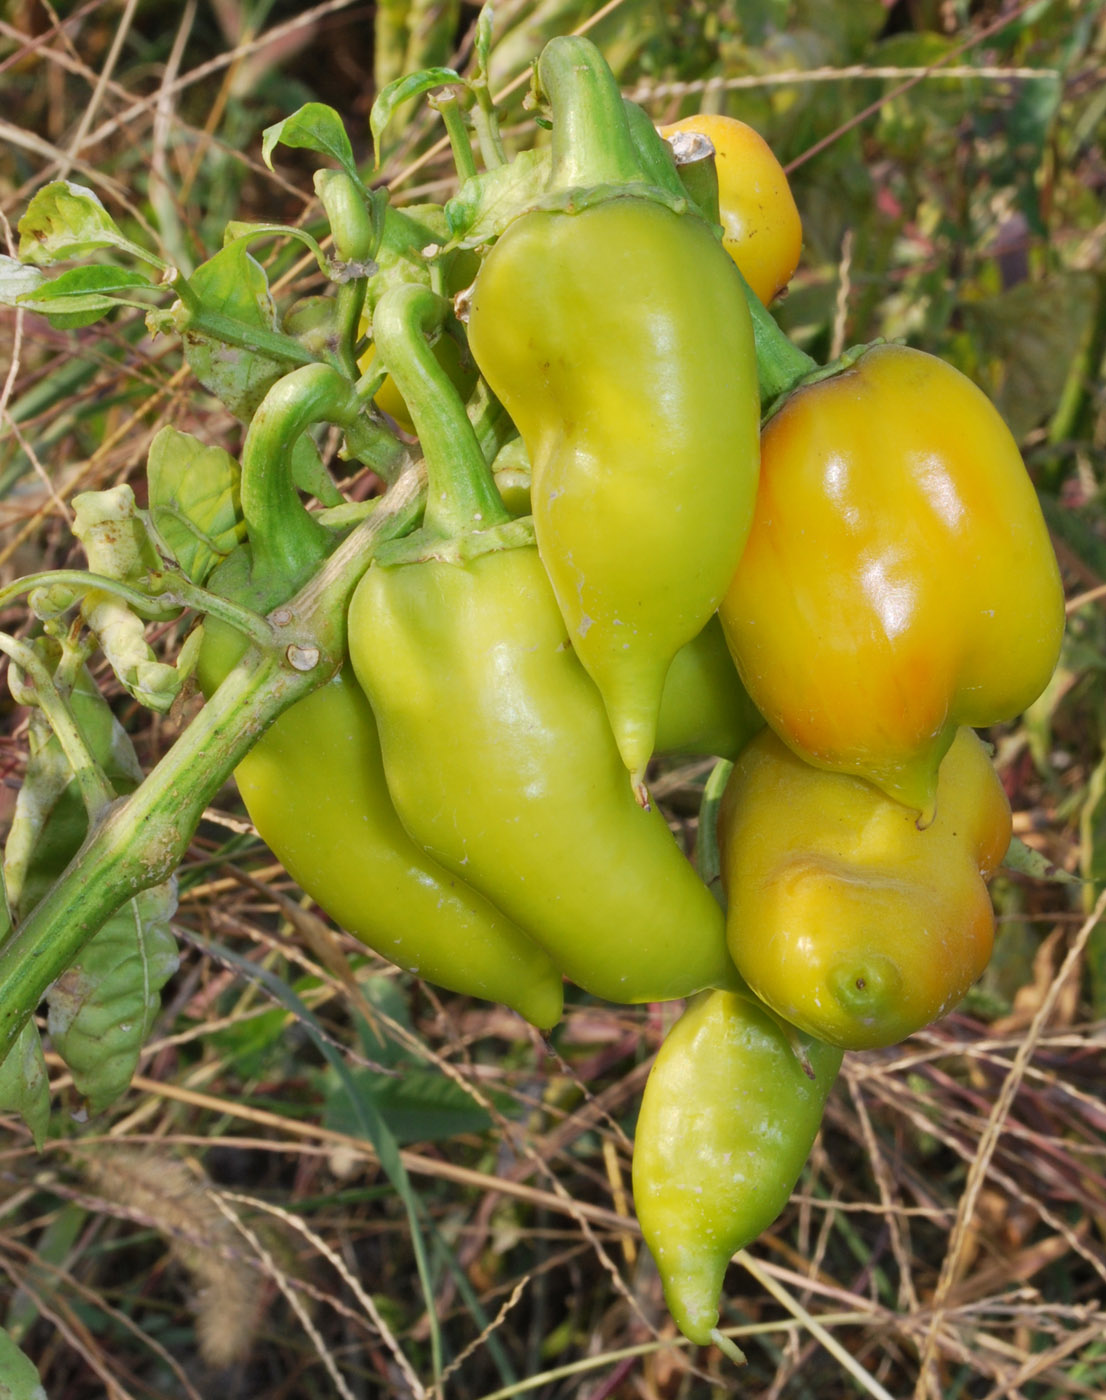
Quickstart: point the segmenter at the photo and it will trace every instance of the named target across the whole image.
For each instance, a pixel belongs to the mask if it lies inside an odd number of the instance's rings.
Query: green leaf
[[[380,166],[380,138],[398,108],[406,102],[438,87],[460,84],[464,81],[454,69],[440,67],[434,67],[400,77],[383,88],[375,99],[370,112],[370,131],[372,136],[374,153],[374,170]]]
[[[341,118],[335,110],[326,104],[311,102],[303,106],[284,120],[269,127],[263,132],[262,155],[267,166],[272,169],[272,153],[278,143],[293,148],[308,149],[331,157],[357,181],[360,177],[347,132]]]
[[[142,274],[110,266],[96,265],[72,269],[52,279],[43,281],[37,288],[18,297],[18,305],[48,317],[54,325],[63,329],[87,326],[122,305],[145,307],[145,302],[110,294],[138,287],[149,288],[153,283]]]
[[[369,1070],[355,1071],[353,1077],[360,1095],[371,1102],[399,1144],[444,1141],[461,1134],[485,1132],[491,1125],[491,1117],[460,1085],[434,1070],[404,1066],[396,1077]],[[352,1109],[344,1089],[335,1084],[327,1098],[326,1121],[328,1128],[349,1133],[353,1127]]]
[[[19,256],[21,261],[44,265],[66,259],[83,257],[98,249],[116,247],[160,268],[167,266],[162,260],[125,236],[92,190],[68,181],[57,181],[46,186],[33,197],[18,225],[20,235]]]
[[[30,1131],[36,1147],[40,1152],[45,1141],[49,1121],[50,1105],[49,1081],[39,1033],[33,1022],[29,1020],[0,1065],[0,1112],[18,1113]]]
[[[233,346],[190,328],[184,336],[184,356],[197,379],[242,421],[248,423],[269,389],[289,366],[256,352]],[[244,241],[236,241],[199,266],[189,279],[190,287],[206,306],[248,327],[277,331],[277,315],[262,266],[251,256]]]
[[[41,1384],[38,1371],[5,1331],[0,1330],[0,1400],[49,1400]]]
[[[167,425],[156,435],[150,446],[147,467],[150,518],[156,531],[189,579],[202,585],[215,567],[246,539],[240,500],[240,468],[238,462],[219,446],[207,446],[193,436]]]
[[[140,892],[103,926],[47,993],[48,1027],[54,1046],[72,1073],[76,1087],[87,1101],[90,1114],[104,1110],[126,1090],[160,1005],[160,990],[179,965],[177,947],[169,923],[176,907],[175,885],[168,883]]]
[[[465,181],[457,195],[447,203],[446,210],[451,246],[466,248],[478,246],[497,238],[513,220],[536,203],[545,192],[549,174],[549,152],[543,149],[522,152],[508,164],[493,168]]]

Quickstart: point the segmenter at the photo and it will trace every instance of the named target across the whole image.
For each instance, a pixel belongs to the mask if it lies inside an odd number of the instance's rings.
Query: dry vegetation
[[[1005,875],[994,887],[1001,934],[990,974],[957,1013],[893,1050],[848,1056],[809,1168],[784,1216],[729,1272],[722,1323],[749,1354],[747,1373],[677,1339],[633,1217],[628,1168],[636,1102],[672,1007],[610,1007],[577,995],[548,1043],[510,1014],[414,984],[329,925],[271,861],[227,787],[197,834],[180,876],[180,966],[130,1092],[108,1114],[83,1122],[56,1060],[51,1138],[40,1156],[15,1120],[0,1121],[0,1322],[34,1359],[51,1398],[425,1396],[679,1400],[735,1393],[770,1400],[859,1396],[1048,1400],[1106,1395],[1106,879],[1106,596],[1103,210],[1106,27],[1096,4],[698,2],[681,8],[613,0],[594,30],[626,85],[659,118],[694,108],[714,75],[710,100],[756,123],[789,162],[808,234],[803,266],[780,318],[811,353],[887,333],[949,356],[990,389],[1013,423],[1048,509],[1070,596],[1070,638],[1056,682],[1031,715],[993,735],[1020,837],[1076,882]],[[260,161],[260,130],[312,98],[339,108],[363,158],[374,82],[388,76],[387,15],[416,22],[405,60],[444,61],[467,34],[475,9],[398,3],[321,5],[17,0],[0,20],[0,209],[13,228],[34,189],[61,176],[92,185],[127,227],[187,266],[215,250],[228,217],[311,219],[310,164],[283,150],[274,177]],[[237,451],[242,429],[192,382],[171,339],[147,337],[139,312],[63,332],[38,317],[0,311],[0,578],[80,561],[66,504],[75,491],[141,479],[150,438],[166,422]],[[498,21],[502,87],[548,35],[583,21],[594,5],[505,0]],[[383,171],[399,191],[440,198],[450,186],[430,118],[417,115]],[[174,741],[199,702],[154,719],[123,696],[100,674],[147,767]],[[662,775],[663,799],[690,839],[704,774],[700,765]],[[9,702],[1,744],[6,812],[25,765],[25,714]],[[376,1114],[401,1142],[408,1193],[398,1192],[370,1142]],[[312,289],[302,270],[281,250],[284,288]],[[27,616],[9,609],[2,626],[25,633]]]

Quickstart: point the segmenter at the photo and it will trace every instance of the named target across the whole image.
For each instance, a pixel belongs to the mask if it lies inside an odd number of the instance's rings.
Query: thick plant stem
[[[449,305],[427,288],[406,284],[388,291],[378,304],[372,321],[375,344],[410,412],[427,464],[428,488],[425,521],[426,532],[446,539],[504,524],[509,518],[461,399],[431,351],[426,334],[441,326]]]
[[[538,67],[538,82],[551,103],[553,121],[551,190],[645,182],[647,176],[633,139],[620,90],[603,56],[591,41],[579,36],[561,36],[550,41],[542,52]]]
[[[184,857],[204,810],[262,731],[285,709],[327,681],[344,661],[348,600],[380,543],[408,529],[417,515],[421,485],[413,470],[395,484],[371,518],[345,539],[314,578],[271,619],[282,649],[265,652],[253,646],[174,746],[130,797],[112,805],[91,831],[65,872],[0,948],[0,1062],[14,1043],[47,989],[109,918],[136,894],[166,880]]]

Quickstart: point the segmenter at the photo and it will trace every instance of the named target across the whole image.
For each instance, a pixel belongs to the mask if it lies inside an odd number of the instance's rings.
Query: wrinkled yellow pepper
[[[994,916],[985,881],[1002,862],[1012,833],[1009,804],[983,744],[970,729],[961,729],[941,766],[936,820],[920,829],[912,812],[861,779],[816,769],[795,756],[769,729],[761,732],[743,751],[728,782],[718,817],[723,884],[728,896],[727,937],[732,958],[752,989],[777,1013],[824,1042],[855,1050],[893,1044],[948,1012],[986,968],[993,944]]]

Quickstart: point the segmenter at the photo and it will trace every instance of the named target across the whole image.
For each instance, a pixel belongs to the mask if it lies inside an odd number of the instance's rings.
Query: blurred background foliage
[[[673,1008],[616,1008],[577,997],[548,1044],[505,1013],[414,985],[325,923],[259,846],[229,785],[198,834],[180,880],[183,962],[131,1093],[105,1117],[82,1123],[57,1063],[52,1140],[40,1158],[15,1122],[0,1129],[0,1321],[33,1359],[53,1400],[95,1397],[535,1396],[667,1400],[741,1393],[773,1400],[871,1395],[1045,1399],[1106,1394],[1106,934],[1086,920],[1106,881],[1106,399],[1101,374],[1106,328],[1106,13],[1094,0],[586,0],[503,0],[496,8],[491,76],[512,150],[541,139],[524,104],[529,65],[547,38],[586,25],[628,92],[660,123],[697,110],[725,111],[755,125],[788,168],[806,232],[803,262],[777,317],[819,359],[873,337],[899,338],[948,358],[988,390],[1012,426],[1041,493],[1069,590],[1070,629],[1056,680],[1028,716],[991,734],[1020,837],[1068,882],[1008,874],[994,885],[1001,932],[988,976],[953,1016],[898,1049],[848,1058],[820,1142],[792,1206],[729,1278],[724,1316],[751,1358],[741,1379],[718,1354],[678,1348],[626,1197],[635,1101]],[[411,68],[468,61],[477,7],[457,0],[257,0],[9,0],[0,11],[0,204],[8,238],[33,191],[55,178],[91,185],[130,235],[189,269],[217,250],[229,218],[316,222],[308,154],[281,148],[273,174],[260,161],[261,130],[312,99],[336,106],[369,173],[368,109],[381,85]],[[242,428],[189,378],[173,340],[149,337],[140,311],[69,332],[0,309],[0,576],[78,561],[66,502],[75,491],[141,479],[149,440],[166,421],[237,452]],[[435,113],[416,105],[391,130],[378,179],[403,199],[445,199],[454,183]],[[429,1258],[430,1301],[416,1278],[408,1217],[358,1130],[357,1103],[380,1114],[403,1144]],[[156,719],[112,694],[147,766],[174,740],[196,702]],[[704,771],[694,766],[655,774],[657,793],[690,840]],[[6,820],[26,759],[25,717],[5,700],[0,820]],[[292,245],[265,251],[271,283],[286,300],[320,289]],[[827,1332],[859,1366],[859,1376],[822,1345]],[[320,1052],[320,1035],[346,1059],[350,1079]]]

